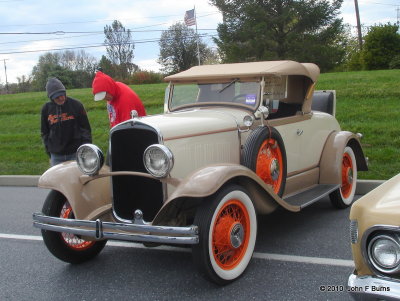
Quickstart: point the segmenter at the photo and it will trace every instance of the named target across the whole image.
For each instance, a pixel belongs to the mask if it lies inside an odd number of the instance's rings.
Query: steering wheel
[[[246,98],[247,94],[239,94],[235,96],[232,100],[232,102],[239,103],[243,103]]]

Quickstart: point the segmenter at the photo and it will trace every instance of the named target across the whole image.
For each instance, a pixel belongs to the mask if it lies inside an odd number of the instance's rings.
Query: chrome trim
[[[350,226],[349,226],[351,242],[352,244],[356,244],[358,241],[358,234],[359,236],[358,229],[358,221],[356,220],[350,220]]]
[[[386,301],[399,300],[400,298],[400,282],[397,280],[389,278],[383,278],[375,276],[358,276],[354,274],[351,274],[348,279],[347,290],[352,297],[356,300],[388,300]]]
[[[385,268],[378,263],[377,257],[373,254],[372,249],[373,243],[379,239],[384,239],[392,241],[393,243],[397,245],[397,249],[399,250],[400,249],[400,245],[398,239],[396,240],[393,236],[393,234],[389,235],[385,233],[386,234],[382,234],[374,236],[369,242],[367,248],[368,259],[369,259],[376,269],[383,273],[388,274],[394,274],[399,272],[400,268],[400,264],[398,261],[397,263],[394,267],[390,268]]]
[[[168,176],[173,168],[174,164],[174,158],[173,154],[170,149],[166,146],[162,144],[152,144],[146,148],[143,154],[143,163],[148,173],[157,178],[164,178]],[[167,158],[168,161],[166,171],[160,175],[158,175],[154,174],[146,163],[146,156],[149,151],[154,148],[157,148],[162,151]]]
[[[82,145],[77,149],[76,156],[76,162],[78,167],[82,173],[86,175],[93,176],[97,175],[99,171],[102,167],[104,163],[104,155],[101,150],[100,148],[93,144],[88,143]],[[87,172],[80,163],[81,153],[83,149],[89,149],[96,155],[97,159],[97,163],[96,167],[91,171],[93,172]]]
[[[133,120],[133,119],[122,122],[116,125],[111,129],[110,128],[110,133],[117,127],[124,124],[131,123],[132,127],[136,124],[142,124],[147,126],[155,130],[158,136],[158,143],[164,145],[164,141],[163,136],[159,128],[155,127],[155,126],[150,124],[143,119],[146,117],[142,118],[141,118],[139,122],[137,119]],[[163,203],[167,200],[168,196],[167,183],[163,182],[162,183]],[[112,213],[115,218],[119,221],[128,223],[132,223],[131,222],[130,220],[123,219],[117,215],[114,209],[114,206],[112,206]],[[111,186],[111,190],[112,204],[114,203],[113,188],[113,181],[111,176],[110,182]],[[110,162],[111,160],[112,156],[111,151],[111,136],[110,134],[109,142]]]
[[[33,213],[33,226],[41,229],[58,232],[62,232],[91,237],[97,239],[107,239],[129,241],[146,242],[176,244],[196,244],[199,242],[197,226],[180,227],[170,226],[154,226],[144,222],[139,213],[136,210],[134,224],[119,223],[111,222],[103,222],[98,219],[94,221],[70,219],[66,219],[57,217],[52,217],[37,213]]]
[[[375,272],[380,275],[387,275],[382,272],[376,269],[370,259],[368,255],[368,247],[367,243],[369,236],[374,232],[379,231],[383,231],[395,232],[395,233],[400,235],[400,227],[398,226],[386,225],[374,225],[368,229],[364,232],[361,240],[361,245],[360,245],[363,258],[364,262],[368,265],[369,268]]]

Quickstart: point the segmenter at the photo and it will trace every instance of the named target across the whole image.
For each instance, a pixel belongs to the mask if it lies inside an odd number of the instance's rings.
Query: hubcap
[[[353,181],[353,173],[351,168],[350,167],[347,171],[347,179],[348,183],[352,183]]]
[[[270,167],[270,174],[273,181],[276,181],[279,177],[280,170],[279,169],[279,164],[278,160],[274,158],[271,162]]]
[[[231,231],[230,232],[230,242],[233,248],[237,249],[238,248],[242,245],[244,238],[244,230],[243,225],[239,223],[235,223],[232,227]]]

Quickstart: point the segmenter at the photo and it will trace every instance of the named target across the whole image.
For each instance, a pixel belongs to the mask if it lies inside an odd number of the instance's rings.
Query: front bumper
[[[355,300],[389,300],[400,300],[400,281],[389,278],[383,278],[375,276],[359,276],[352,274],[349,276],[347,290],[353,298]]]
[[[69,233],[82,236],[90,237],[98,240],[103,239],[143,242],[148,242],[164,244],[196,244],[199,242],[197,226],[182,227],[166,226],[154,226],[143,221],[142,212],[137,209],[133,223],[104,222],[98,219],[95,221],[68,219],[47,216],[40,213],[33,213],[33,223],[34,227],[46,230],[58,232]]]

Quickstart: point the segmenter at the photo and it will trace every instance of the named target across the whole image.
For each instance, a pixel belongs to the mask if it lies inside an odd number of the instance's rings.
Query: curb
[[[40,177],[39,175],[0,175],[0,186],[19,186],[34,187],[38,185],[38,181]]]
[[[40,177],[39,175],[0,175],[0,186],[18,186],[35,187],[38,185],[38,181]],[[358,180],[357,182],[356,193],[361,195],[365,194],[374,189],[386,181],[384,180]]]

